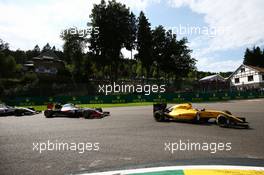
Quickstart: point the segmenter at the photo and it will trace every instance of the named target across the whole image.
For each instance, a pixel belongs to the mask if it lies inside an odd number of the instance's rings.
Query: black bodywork
[[[16,107],[9,106],[4,104],[0,104],[0,116],[17,116],[32,115],[40,113],[42,111],[37,111],[33,108]]]
[[[64,105],[57,104],[53,105],[48,105],[48,109],[44,111],[44,114],[46,118],[61,117],[79,118],[94,119],[99,119],[110,115],[110,112],[103,111],[101,108],[80,108],[73,104],[66,104]]]

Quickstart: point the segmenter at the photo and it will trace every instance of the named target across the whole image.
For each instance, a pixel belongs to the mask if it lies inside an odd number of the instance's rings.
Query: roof
[[[256,70],[257,72],[264,73],[264,68],[255,66],[248,65],[242,64],[227,78],[229,79],[243,66],[248,67],[248,68]]]
[[[59,60],[59,57],[51,50],[47,51],[46,51],[42,53],[38,56],[33,59],[54,59]]]
[[[33,67],[35,65],[33,64],[24,64],[25,67]]]
[[[253,66],[249,65],[244,65],[246,66],[256,70],[259,72],[264,73],[264,68],[260,67]]]
[[[215,75],[212,75],[204,77],[198,81],[210,81],[219,80],[217,81],[221,80],[219,81],[225,81],[225,78],[218,74],[213,74]]]

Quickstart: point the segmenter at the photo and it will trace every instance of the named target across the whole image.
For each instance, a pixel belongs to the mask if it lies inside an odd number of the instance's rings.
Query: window
[[[53,74],[57,74],[58,70],[55,68],[50,68],[50,72],[49,73]]]
[[[241,73],[244,72],[245,72],[245,68],[241,68]]]
[[[235,83],[239,83],[240,82],[239,78],[235,78]]]
[[[46,71],[45,67],[41,66],[39,67],[38,67],[34,70],[38,73],[45,73],[45,69]]]
[[[248,75],[248,80],[249,82],[254,80],[253,77],[253,75],[249,76]]]

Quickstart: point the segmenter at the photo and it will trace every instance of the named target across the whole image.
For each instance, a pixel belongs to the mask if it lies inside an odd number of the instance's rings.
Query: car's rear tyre
[[[14,113],[15,116],[19,117],[24,115],[24,112],[20,110],[16,110]]]
[[[48,118],[52,118],[53,116],[53,111],[49,110],[45,110],[44,113],[45,117]]]
[[[91,111],[84,111],[83,113],[83,117],[86,119],[90,119],[91,117]]]
[[[218,126],[223,127],[229,127],[230,126],[230,122],[228,118],[227,117],[223,115],[219,115],[217,118],[217,122]]]
[[[165,121],[165,117],[163,113],[161,111],[157,111],[154,113],[154,117],[157,122],[164,122]]]

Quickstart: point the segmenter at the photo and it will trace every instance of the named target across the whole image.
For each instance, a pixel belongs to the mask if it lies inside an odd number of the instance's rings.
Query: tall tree
[[[29,60],[33,58],[33,57],[37,57],[40,53],[40,49],[38,45],[37,45],[32,49],[34,50],[30,50],[26,51],[26,56],[27,60]]]
[[[137,21],[135,16],[131,11],[129,18],[129,24],[128,28],[129,26],[128,30],[129,30],[128,38],[125,44],[126,49],[131,51],[131,60],[132,58],[132,53],[133,49],[135,49],[136,44],[136,40],[137,24],[136,26]]]
[[[196,60],[195,59],[191,57],[191,50],[188,48],[187,43],[188,42],[186,38],[180,39],[182,40],[177,41],[175,33],[174,35],[171,30],[170,30],[166,32],[166,37],[165,46],[164,59],[161,64],[161,67],[163,71],[168,75],[166,76],[174,77],[174,80],[180,80],[184,77],[187,77],[188,73],[193,70],[195,69],[195,64]]]
[[[137,59],[141,62],[143,66],[146,70],[147,78],[149,77],[150,69],[153,62],[152,51],[152,40],[151,25],[143,12],[141,11],[139,16],[138,19],[138,23],[137,42],[137,48],[138,52]],[[142,74],[143,76],[143,71]]]
[[[176,64],[176,69],[174,69],[174,73],[177,75],[176,78],[185,77],[187,77],[188,73],[193,70],[196,69],[195,65],[196,59],[192,58],[191,55],[192,50],[188,48],[187,44],[188,42],[187,38],[182,38],[181,40],[177,41],[176,46],[177,44],[176,48],[178,48],[176,53],[172,56],[174,56],[174,61]]]
[[[252,65],[253,63],[253,55],[252,51],[248,48],[247,48],[244,55],[244,59],[243,64],[248,65]]]
[[[165,51],[166,38],[165,35],[166,31],[163,26],[159,25],[161,26],[156,27],[152,32],[153,51],[153,57],[157,72],[157,77],[155,78],[159,78],[160,77],[160,73],[161,67],[164,61],[166,61],[164,57]]]
[[[8,43],[6,43],[2,40],[0,38],[0,79],[3,78],[7,78],[12,77],[14,72],[15,72],[16,68],[16,63],[15,59],[11,55],[7,55],[6,52],[6,50],[10,50],[9,49]]]
[[[55,52],[56,51],[56,47],[54,45],[51,50]]]
[[[34,52],[39,53],[40,53],[40,49],[38,45],[36,45],[33,50]]]
[[[118,68],[121,57],[121,50],[124,46],[131,50],[132,45],[127,43],[131,43],[130,39],[131,33],[131,25],[132,27],[131,17],[133,18],[128,8],[124,5],[115,1],[116,0],[109,1],[107,5],[104,0],[102,0],[100,4],[94,6],[91,16],[91,24],[93,28],[91,36],[89,39],[90,43],[89,49],[95,54],[98,62],[104,67],[110,64],[110,75],[112,80],[118,79]]]
[[[26,60],[27,62],[27,55],[25,51],[19,49],[15,51],[13,51],[11,52],[6,55],[10,55],[13,56],[17,64],[21,64],[25,63]]]
[[[0,53],[0,78],[8,78],[14,76],[14,75],[16,68],[16,63],[14,57],[10,56],[11,55],[7,56],[2,53]]]
[[[248,65],[262,67],[264,67],[264,51],[261,50],[260,47],[257,46],[256,48],[255,45],[252,49],[252,50],[248,48],[246,50],[244,55],[244,59],[243,64]]]
[[[0,51],[8,50],[9,48],[9,43],[4,42],[1,38],[0,41]]]
[[[51,50],[51,45],[50,47],[49,43],[48,43],[43,47],[42,52],[49,51]]]
[[[72,33],[65,32],[65,33],[61,35],[61,39],[62,38],[64,42],[63,47],[64,54],[65,56],[66,62],[70,64],[72,63],[74,67],[73,70],[73,74],[75,78],[75,80],[80,81],[82,80],[83,76],[83,53],[85,46],[85,38],[77,33],[72,34]],[[71,28],[69,29],[67,29],[67,31],[71,31],[73,29]]]

